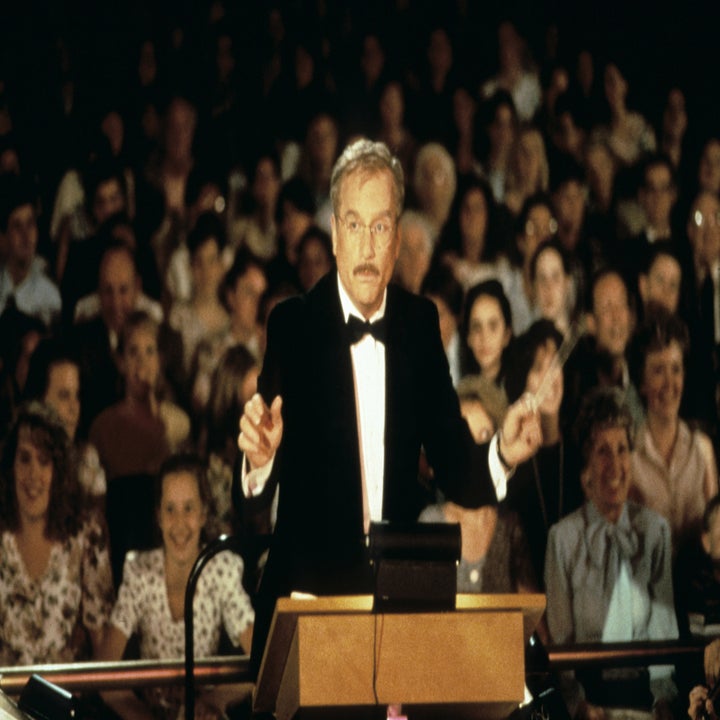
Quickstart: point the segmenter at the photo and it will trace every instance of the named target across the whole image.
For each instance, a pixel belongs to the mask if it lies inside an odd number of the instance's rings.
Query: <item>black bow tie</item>
[[[349,315],[347,324],[349,339],[351,345],[360,341],[365,335],[369,333],[378,341],[385,342],[386,330],[386,323],[384,317],[372,323],[366,320],[364,321],[353,315]]]

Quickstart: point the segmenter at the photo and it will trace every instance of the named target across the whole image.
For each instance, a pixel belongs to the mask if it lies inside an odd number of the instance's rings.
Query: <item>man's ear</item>
[[[333,212],[331,215],[331,235],[333,254],[337,258],[337,223],[336,218]]]
[[[702,532],[701,537],[701,541],[704,551],[710,556],[711,549],[709,533],[707,532]]]

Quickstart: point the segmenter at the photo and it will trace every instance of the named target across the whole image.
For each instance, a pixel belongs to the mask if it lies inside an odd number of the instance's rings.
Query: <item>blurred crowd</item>
[[[548,590],[549,623],[540,628],[545,640],[658,639],[689,631],[688,612],[710,616],[720,580],[720,545],[715,530],[720,403],[720,131],[711,133],[681,78],[641,75],[630,48],[611,48],[588,29],[569,38],[566,25],[489,12],[489,24],[472,4],[456,3],[442,13],[431,3],[248,3],[250,7],[216,0],[152,11],[133,6],[105,18],[128,43],[90,50],[82,29],[56,11],[25,66],[0,66],[0,432],[4,486],[20,483],[19,447],[55,456],[59,441],[46,426],[60,423],[71,446],[77,496],[89,515],[63,508],[63,527],[44,532],[45,539],[64,544],[84,533],[107,566],[113,577],[93,578],[95,604],[81,619],[91,636],[121,586],[126,549],[150,546],[155,535],[158,472],[177,453],[194,453],[209,484],[202,531],[243,533],[249,541],[270,532],[274,517],[243,519],[235,513],[232,495],[239,418],[262,368],[266,321],[276,303],[309,289],[334,267],[329,189],[332,168],[345,143],[362,136],[385,142],[404,165],[407,209],[397,220],[402,244],[393,281],[435,302],[451,375],[473,435],[481,443],[495,433],[510,402],[541,387],[549,362],[570,334],[577,342],[562,375],[542,396],[543,447],[533,461],[517,469],[505,503],[469,513],[429,493],[424,519],[460,521],[463,531],[462,588],[477,592]],[[566,627],[558,595],[564,561],[556,532],[545,560],[550,528],[597,497],[585,483],[599,465],[574,431],[589,393],[596,387],[615,388],[632,423],[605,422],[629,430],[627,500],[664,517],[668,571],[662,591],[675,604],[673,617],[630,637]],[[18,575],[37,581],[48,566],[30,567],[21,558],[36,557],[18,490],[3,489],[0,528],[18,541],[0,563],[0,586],[18,556]],[[69,643],[21,658],[0,640],[6,662],[67,660]],[[262,563],[260,550],[245,558],[245,585],[251,598]],[[418,476],[431,487],[432,469],[420,458]],[[88,657],[90,645],[78,643],[70,658]],[[169,474],[201,473],[181,464]],[[39,492],[24,489],[31,506]],[[577,712],[592,716],[589,700]]]

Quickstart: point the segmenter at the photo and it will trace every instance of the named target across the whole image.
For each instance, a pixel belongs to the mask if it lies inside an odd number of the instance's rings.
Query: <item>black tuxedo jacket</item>
[[[276,307],[269,320],[267,349],[258,387],[268,406],[277,394],[283,396],[283,437],[265,494],[271,495],[278,484],[280,489],[276,528],[261,586],[256,623],[256,646],[264,644],[265,623],[269,623],[275,599],[295,589],[318,594],[339,594],[371,591],[364,561],[363,508],[357,418],[351,352],[338,291],[336,273],[329,274],[306,295],[291,298]],[[460,413],[440,336],[437,312],[431,302],[390,285],[386,305],[386,409],[383,520],[414,522],[428,498],[418,479],[419,450],[424,447],[436,481],[448,498],[468,507],[497,502],[487,461],[487,447],[476,446]]]

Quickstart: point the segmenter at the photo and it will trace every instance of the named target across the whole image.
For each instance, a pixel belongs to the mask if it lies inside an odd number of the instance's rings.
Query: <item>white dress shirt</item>
[[[362,339],[351,346],[351,351],[358,423],[358,435],[361,463],[361,472],[363,487],[364,530],[368,533],[370,521],[382,521],[382,512],[385,438],[385,345],[367,333]],[[366,318],[357,310],[338,277],[338,287],[343,314],[346,324],[350,315],[354,315],[364,322]],[[368,319],[371,323],[381,319],[385,312],[387,291],[385,291],[380,308]]]

